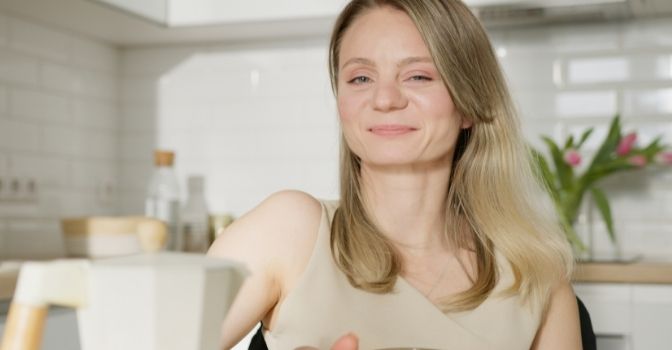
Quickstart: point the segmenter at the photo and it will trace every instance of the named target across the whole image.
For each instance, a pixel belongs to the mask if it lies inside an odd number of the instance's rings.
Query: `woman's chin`
[[[377,159],[363,160],[361,166],[373,169],[383,170],[387,169],[392,170],[415,169],[440,166],[442,162],[436,159],[408,158],[394,157],[386,158],[382,158]],[[448,166],[450,164],[442,164]]]

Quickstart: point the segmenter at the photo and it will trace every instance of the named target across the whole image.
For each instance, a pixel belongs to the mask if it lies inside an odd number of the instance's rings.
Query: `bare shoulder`
[[[321,204],[313,197],[305,193],[297,191],[283,191],[274,194],[229,226],[215,241],[208,252],[210,256],[225,258],[242,262],[247,268],[249,273],[227,315],[222,327],[221,348],[231,348],[262,320],[268,316],[280,300],[294,271],[298,271],[304,267],[312,251],[319,227],[321,215]]]
[[[225,257],[255,265],[249,268],[258,268],[263,266],[265,270],[269,268],[283,268],[293,255],[308,247],[311,249],[318,229],[322,211],[320,202],[309,194],[299,191],[288,190],[274,193],[249,212],[238,219],[219,236],[210,249],[209,255]]]
[[[548,309],[537,332],[532,348],[532,350],[543,349],[581,349],[581,333],[579,320],[577,300],[572,287],[569,281],[562,281],[556,285],[550,296]]]

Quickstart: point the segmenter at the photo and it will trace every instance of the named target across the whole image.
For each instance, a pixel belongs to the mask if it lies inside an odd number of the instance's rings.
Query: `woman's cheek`
[[[349,96],[340,96],[338,100],[338,110],[340,119],[343,124],[347,123],[355,119],[356,112],[357,108],[355,99],[348,95]]]
[[[357,86],[347,85],[339,92],[338,101],[339,107],[344,108],[352,112],[355,111],[361,111],[367,106],[367,102],[371,99],[373,91],[371,87],[368,83],[367,85],[361,86]]]

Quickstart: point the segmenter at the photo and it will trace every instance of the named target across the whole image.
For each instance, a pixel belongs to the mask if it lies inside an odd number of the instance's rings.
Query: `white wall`
[[[152,169],[152,149],[156,147],[176,150],[176,168],[184,190],[186,176],[192,174],[206,175],[207,200],[213,212],[233,212],[236,216],[244,213],[273,192],[287,188],[301,189],[319,197],[334,198],[338,195],[337,174],[338,143],[337,119],[326,70],[325,41],[263,43],[233,47],[211,46],[128,50],[122,56],[122,144],[121,153],[122,207],[125,212],[140,212],[148,177]]]
[[[638,130],[641,145],[649,142],[659,134],[668,145],[672,145],[672,22],[669,18],[634,22],[591,25],[561,26],[530,30],[513,30],[493,33],[494,40],[523,118],[523,127],[529,140],[542,150],[539,134],[551,135],[557,140],[564,140],[569,133],[577,134],[593,125],[598,126],[586,147],[594,150],[604,138],[609,121],[616,113],[623,117],[624,132]],[[672,167],[665,171],[639,171],[627,174],[618,174],[604,182],[604,188],[610,198],[621,250],[627,254],[670,255],[672,251]],[[613,249],[598,213],[593,211],[593,225],[596,252],[607,252]]]
[[[285,188],[298,188],[325,198],[337,197],[337,158],[338,148],[336,115],[326,70],[326,38],[227,45],[152,47],[118,50],[104,44],[5,14],[0,16],[0,175],[3,180],[35,178],[39,184],[37,203],[19,204],[0,201],[0,250],[12,254],[26,248],[45,255],[59,246],[57,218],[64,216],[141,212],[146,184],[152,168],[151,151],[158,147],[177,150],[177,171],[183,184],[188,173],[206,175],[208,199],[213,212],[244,213],[270,193]],[[672,25],[665,19],[634,22],[563,26],[491,32],[524,120],[524,130],[532,143],[539,145],[539,132],[559,137],[594,124],[601,125],[594,137],[599,137],[611,115],[621,112],[626,129],[636,128],[644,142],[661,133],[672,144]],[[646,173],[617,177],[606,182],[624,251],[669,255],[672,245],[672,172]],[[598,249],[610,248],[600,222],[595,224]],[[106,185],[113,187],[111,193],[103,194]]]
[[[284,188],[300,188],[321,197],[337,197],[337,147],[334,103],[327,83],[325,43],[324,39],[276,43],[262,42],[243,45],[131,49],[124,52],[122,62],[122,207],[129,212],[141,210],[142,190],[151,167],[151,149],[157,145],[177,150],[177,170],[182,180],[189,173],[205,174],[208,182],[208,199],[214,211],[230,211],[239,216],[273,191]],[[598,124],[592,144],[601,139],[610,118],[617,113],[623,115],[625,130],[637,129],[644,143],[659,133],[672,144],[672,21],[661,19],[626,23],[609,23],[492,31],[492,36],[522,116],[524,131],[530,141],[538,147],[541,133],[560,138]],[[670,254],[672,244],[672,171],[657,173],[635,173],[610,180],[607,186],[624,252]],[[598,219],[594,224],[597,250],[612,249]]]
[[[285,188],[298,188],[323,198],[337,197],[337,158],[338,148],[336,115],[326,70],[326,38],[227,45],[152,47],[122,50],[19,18],[0,13],[0,178],[37,179],[39,196],[35,203],[0,202],[0,254],[10,257],[22,254],[49,256],[60,252],[58,217],[142,212],[145,187],[152,168],[152,149],[159,147],[177,150],[176,169],[184,187],[187,174],[205,174],[210,211],[243,214],[270,193]],[[559,137],[594,124],[604,126],[617,111],[623,115],[626,129],[636,128],[644,142],[659,133],[672,144],[672,21],[662,20],[495,31],[492,35],[522,114],[524,130],[531,142],[538,145],[539,132]],[[672,250],[672,171],[621,176],[606,183],[625,252],[669,255]],[[598,249],[610,248],[600,223],[596,223]],[[113,191],[106,195],[100,189],[111,184]]]
[[[108,195],[99,192],[105,184],[116,186],[118,167],[118,53],[116,49],[85,38],[0,13],[0,178],[5,185],[15,178],[23,182],[33,178],[37,184],[38,198],[32,202],[19,203],[0,199],[0,257],[37,256],[62,255],[58,217],[94,214],[112,214],[117,212],[118,199],[112,190]]]

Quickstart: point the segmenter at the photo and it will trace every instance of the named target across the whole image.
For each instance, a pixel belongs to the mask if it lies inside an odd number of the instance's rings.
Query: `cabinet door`
[[[573,285],[576,294],[584,303],[591,317],[594,331],[596,335],[615,336],[628,336],[631,332],[631,326],[630,322],[631,316],[631,286],[627,284],[585,283],[577,283]]]
[[[662,349],[668,349],[672,348],[672,286],[668,285],[633,285],[633,318],[632,322],[633,330],[633,350]]]

